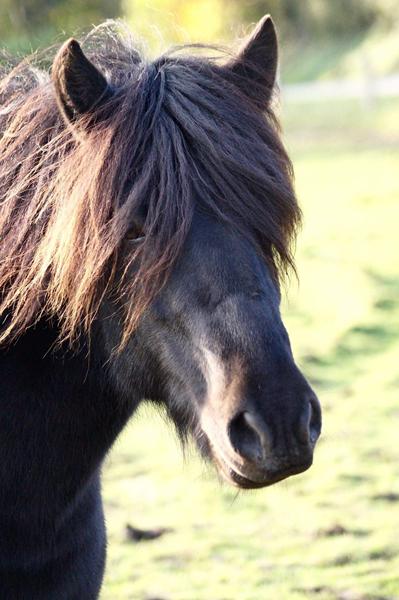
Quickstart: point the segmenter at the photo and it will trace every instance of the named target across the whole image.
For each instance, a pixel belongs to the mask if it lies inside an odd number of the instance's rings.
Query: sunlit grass
[[[385,114],[397,110],[388,102],[367,117],[346,103],[331,110],[316,105],[313,112],[287,106],[285,118],[289,146],[294,157],[298,192],[306,219],[298,244],[299,289],[293,282],[283,310],[298,361],[314,384],[324,407],[324,427],[312,470],[266,490],[240,494],[218,483],[213,471],[200,463],[194,453],[184,462],[172,431],[155,415],[144,409],[122,436],[109,459],[104,475],[104,493],[109,535],[109,557],[102,600],[116,600],[161,598],[167,600],[370,600],[399,598],[399,461],[398,440],[399,418],[399,273],[398,250],[399,196],[399,151],[383,137],[399,134]],[[134,544],[125,541],[124,526],[128,521],[140,527],[171,526],[174,531],[153,542]],[[371,135],[358,144],[357,136],[367,128]],[[329,147],[330,130],[335,130],[336,142]],[[312,137],[312,115],[317,129]]]

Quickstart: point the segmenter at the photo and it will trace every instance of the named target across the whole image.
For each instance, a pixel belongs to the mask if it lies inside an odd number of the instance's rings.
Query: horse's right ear
[[[272,95],[276,77],[278,61],[278,43],[276,31],[270,15],[265,15],[258,23],[249,37],[244,43],[235,59],[226,65],[236,78],[236,84],[241,88],[242,92],[251,99],[263,109],[267,106]]]
[[[92,109],[97,107],[111,96],[111,90],[106,79],[94,65],[85,56],[78,42],[74,39],[70,39],[61,47],[54,60],[52,70],[52,76],[58,105],[62,114],[69,122],[73,122],[80,116],[90,113]]]

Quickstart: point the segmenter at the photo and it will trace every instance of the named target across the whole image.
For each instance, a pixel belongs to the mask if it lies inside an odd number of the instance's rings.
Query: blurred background
[[[294,163],[298,196],[304,212],[304,226],[296,246],[300,284],[293,281],[284,298],[284,313],[298,362],[312,382],[324,406],[324,429],[312,470],[269,489],[241,494],[219,483],[212,469],[203,466],[192,451],[184,460],[172,431],[148,406],[141,410],[117,443],[104,469],[104,493],[109,534],[108,566],[101,600],[387,600],[399,597],[399,105],[399,0],[86,0],[0,0],[0,45],[19,55],[53,43],[109,18],[124,18],[145,42],[151,55],[171,43],[193,41],[232,43],[247,33],[257,18],[271,12],[279,31],[281,51],[279,112],[285,141]],[[143,528],[166,527],[172,530],[155,540],[135,542],[124,531],[127,523]]]

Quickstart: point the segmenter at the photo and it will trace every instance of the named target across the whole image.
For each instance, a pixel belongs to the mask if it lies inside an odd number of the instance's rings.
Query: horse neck
[[[9,598],[96,598],[101,584],[105,553],[105,536],[99,480],[100,467],[107,451],[129,417],[132,408],[118,400],[107,380],[103,357],[93,351],[87,360],[87,345],[83,344],[81,350],[74,353],[66,348],[50,351],[58,333],[47,325],[40,324],[27,332],[14,346],[0,352],[1,393],[0,418],[0,598]]]
[[[13,499],[21,505],[21,512],[25,508],[51,499],[50,519],[67,508],[98,469],[105,455],[129,416],[130,408],[119,402],[108,383],[102,357],[92,353],[87,359],[87,347],[84,343],[80,350],[73,352],[64,347],[51,351],[57,333],[48,325],[40,324],[35,328],[30,330],[14,345],[0,353],[0,371],[2,375],[2,395],[0,409],[0,478],[2,485],[0,493],[0,513],[3,509],[2,502],[10,506],[13,489],[19,491]]]

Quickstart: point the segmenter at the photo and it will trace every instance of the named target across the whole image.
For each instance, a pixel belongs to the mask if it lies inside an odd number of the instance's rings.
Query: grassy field
[[[297,248],[300,284],[292,283],[283,309],[297,358],[316,388],[324,408],[324,427],[312,470],[269,489],[241,494],[219,483],[212,469],[201,464],[192,452],[184,461],[172,431],[146,407],[120,438],[104,470],[104,492],[109,535],[108,567],[101,600],[385,600],[399,598],[399,265],[398,257],[399,207],[399,102],[389,101],[366,113],[356,104],[288,106],[283,113],[288,144],[295,163],[298,192],[305,215],[305,224]],[[136,544],[126,540],[125,523],[143,527],[165,526],[173,529],[158,540]]]

